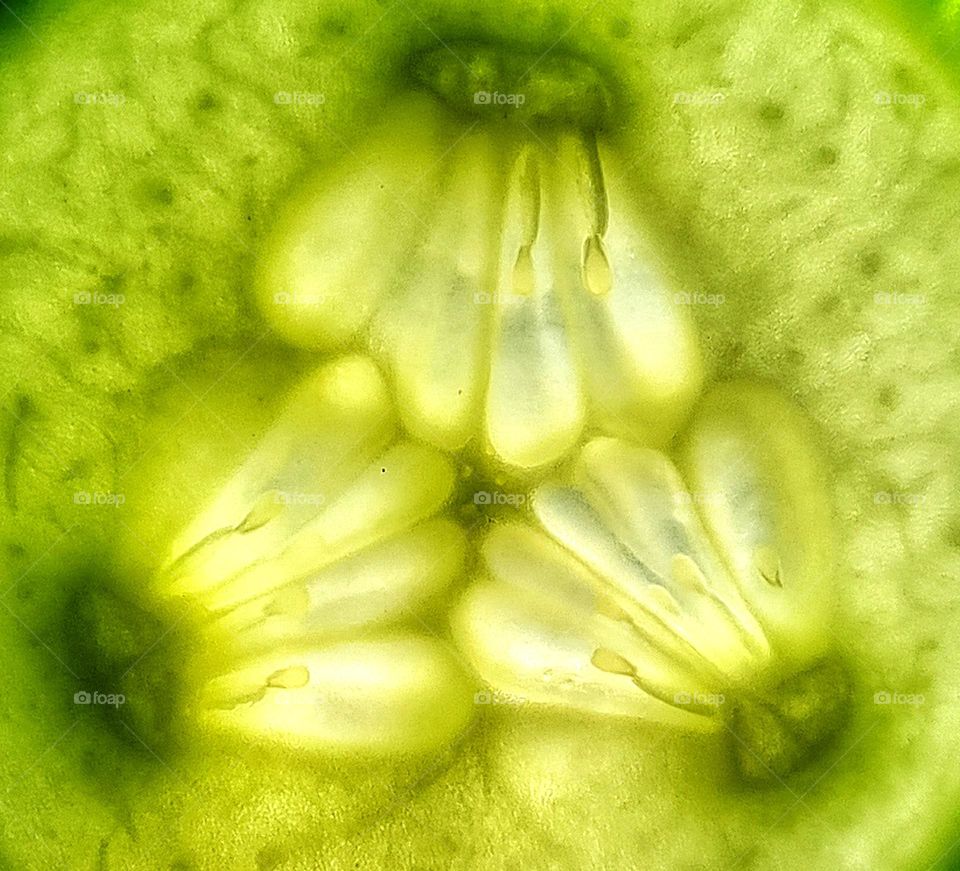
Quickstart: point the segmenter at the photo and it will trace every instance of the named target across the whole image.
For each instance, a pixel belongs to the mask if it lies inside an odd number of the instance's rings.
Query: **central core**
[[[558,124],[594,130],[602,128],[608,123],[611,114],[612,100],[609,89],[596,69],[585,61],[565,53],[508,50],[479,42],[453,42],[417,56],[412,63],[412,77],[458,112],[487,117],[513,118],[524,123]]]

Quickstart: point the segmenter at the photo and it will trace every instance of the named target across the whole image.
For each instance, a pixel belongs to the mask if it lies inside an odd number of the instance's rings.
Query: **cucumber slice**
[[[0,370],[4,397],[3,619],[3,860],[14,868],[130,868],[502,867],[928,868],[953,842],[960,777],[950,764],[960,732],[956,645],[958,378],[954,343],[959,311],[951,291],[960,260],[953,231],[960,123],[955,82],[882,12],[845,5],[623,3],[588,11],[574,2],[470,7],[419,1],[405,7],[205,4],[186,9],[150,0],[139,4],[44,4],[3,36],[0,99],[5,170],[0,186]],[[375,768],[224,740],[146,747],[122,726],[126,705],[72,702],[80,690],[116,696],[119,688],[87,682],[104,660],[127,658],[157,631],[150,619],[112,619],[103,586],[139,603],[179,529],[227,479],[276,415],[279,395],[316,363],[274,342],[280,324],[255,305],[257,256],[283,209],[321,166],[341,165],[415,82],[447,106],[463,92],[424,75],[437,36],[449,45],[492,46],[513,62],[493,69],[506,94],[524,75],[524,59],[560,48],[577,63],[552,68],[540,91],[554,101],[559,71],[590,69],[606,95],[581,114],[549,109],[556,126],[594,127],[626,163],[622,191],[673,287],[687,288],[706,379],[766,381],[802,409],[826,458],[836,546],[834,647],[850,684],[834,749],[771,784],[748,785],[724,735],[520,703],[508,694],[480,695],[477,728],[428,760],[392,759]],[[476,468],[485,448],[471,443],[483,393],[459,378],[466,398],[443,403],[457,392],[439,381],[417,379],[415,354],[386,333],[371,346],[388,371],[404,427]],[[820,672],[768,707],[779,718],[828,709],[830,681]],[[591,416],[609,436],[635,436],[610,429],[626,394],[592,392]],[[98,657],[80,658],[70,626],[117,628],[86,643]],[[513,462],[493,463],[484,490],[508,488]],[[548,452],[529,451],[553,475],[551,459],[580,448],[563,437]],[[602,285],[595,245],[577,249],[592,283]],[[446,205],[432,245],[442,252],[453,207]],[[605,656],[603,675],[628,680],[622,661]],[[459,490],[438,522],[460,520]],[[475,327],[457,360],[483,344]],[[378,270],[387,251],[371,252],[364,267]],[[441,634],[446,607],[425,618]],[[512,448],[499,460],[531,460]],[[349,352],[362,343],[332,335]],[[814,644],[806,634],[780,646]],[[756,708],[744,724],[765,722]]]

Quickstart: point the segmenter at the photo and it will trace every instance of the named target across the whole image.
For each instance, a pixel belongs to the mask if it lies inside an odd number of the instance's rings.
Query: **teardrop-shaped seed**
[[[230,646],[239,651],[267,649],[278,644],[343,635],[358,630],[410,617],[418,613],[422,603],[441,593],[456,577],[464,562],[466,543],[463,531],[448,519],[428,521],[360,551],[355,555],[330,564],[303,580],[293,582],[223,613],[211,629],[220,632]]]
[[[473,689],[446,647],[438,641],[413,635],[400,635],[264,656],[210,681],[205,687],[198,712],[203,727],[242,741],[257,740],[301,750],[373,754],[436,751],[453,740],[468,724],[473,714]]]
[[[608,433],[661,444],[670,438],[686,418],[702,384],[702,365],[696,331],[687,307],[675,303],[680,288],[661,263],[650,233],[644,230],[630,178],[613,150],[596,146],[578,134],[560,134],[556,140],[556,158],[550,165],[551,172],[544,203],[546,236],[551,253],[553,278],[560,290],[565,320],[569,323],[582,389],[589,398],[589,410],[596,425]],[[603,205],[610,215],[599,214],[595,188],[603,187]]]
[[[407,271],[401,271],[392,293],[386,296],[372,326],[374,341],[384,349],[396,386],[399,414],[412,433],[448,450],[460,449],[476,432],[489,370],[489,347],[496,287],[497,245],[502,208],[502,155],[494,136],[487,130],[467,134],[445,157],[440,174],[442,191],[431,214],[429,226],[416,234],[421,244],[411,252]]]
[[[782,654],[808,661],[826,645],[835,598],[833,591],[834,538],[826,468],[811,426],[800,410],[772,387],[746,383],[722,384],[704,399],[685,439],[680,459],[691,489],[709,495],[701,513],[708,531],[755,615]]]
[[[264,317],[281,336],[296,345],[313,349],[326,349],[344,345],[362,328],[408,255],[414,238],[426,227],[430,211],[425,205],[435,194],[433,174],[455,134],[445,128],[444,112],[435,100],[419,95],[408,95],[395,101],[385,118],[344,156],[305,181],[284,207],[259,256],[255,283],[257,300]]]
[[[163,595],[202,594],[213,589],[253,563],[274,557],[326,502],[333,501],[343,489],[394,437],[396,425],[394,410],[381,375],[374,364],[364,357],[348,357],[320,367],[292,390],[280,414],[230,479],[173,541],[171,555],[158,580],[158,592]]]

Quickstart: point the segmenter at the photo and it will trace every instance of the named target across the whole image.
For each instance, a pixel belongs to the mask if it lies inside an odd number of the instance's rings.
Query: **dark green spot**
[[[348,32],[349,26],[349,21],[345,15],[337,14],[323,20],[320,24],[322,33],[336,37],[342,37]]]
[[[112,586],[95,579],[85,578],[80,583],[67,608],[63,633],[73,668],[79,678],[75,691],[98,692],[125,697],[121,705],[92,705],[87,711],[101,718],[103,725],[138,753],[145,752],[144,745],[156,754],[171,746],[176,736],[172,735],[182,694],[182,675],[179,668],[184,660],[185,629],[180,621],[151,613]]]
[[[590,129],[604,127],[611,113],[612,99],[609,84],[596,68],[584,60],[558,50],[547,52],[470,42],[454,42],[447,47],[430,50],[413,58],[410,63],[410,76],[416,84],[431,91],[456,111],[464,114],[529,123],[567,124]]]
[[[624,39],[631,33],[631,26],[629,21],[622,17],[612,18],[609,24],[609,31],[610,35],[617,39]]]
[[[6,451],[4,461],[4,489],[5,497],[8,507],[15,513],[18,509],[18,492],[16,482],[16,471],[17,463],[22,451],[21,438],[23,433],[36,412],[35,406],[30,398],[24,394],[19,394],[14,399],[7,423]]]
[[[797,368],[803,364],[805,357],[802,351],[801,351],[795,346],[791,345],[786,348],[784,354],[785,363],[792,368]]]
[[[15,563],[24,559],[26,555],[26,551],[25,547],[17,543],[7,543],[6,549],[9,559]]]
[[[839,294],[831,293],[822,297],[819,301],[819,310],[822,315],[830,315],[836,313],[840,307],[842,301]]]
[[[677,32],[673,39],[672,45],[675,50],[683,47],[689,42],[701,31],[705,24],[704,18],[699,17],[691,17]]]
[[[948,546],[953,548],[960,549],[960,518],[957,518],[945,528],[944,539]]]
[[[814,157],[814,161],[817,166],[824,167],[830,167],[837,164],[839,157],[837,149],[831,146],[820,146],[815,152]]]
[[[880,253],[874,250],[862,252],[858,259],[860,272],[868,278],[872,278],[879,274],[882,264],[882,259]]]
[[[729,723],[732,751],[739,771],[746,782],[757,784],[779,783],[800,770],[824,761],[847,720],[852,698],[850,681],[846,669],[834,660],[823,660],[812,667],[752,695],[740,697],[734,704]]]
[[[257,871],[275,871],[284,861],[286,857],[285,852],[278,847],[272,846],[266,846],[257,851],[256,858]]]
[[[894,385],[888,384],[879,389],[877,395],[877,401],[880,407],[888,411],[894,409],[899,402],[900,397],[899,392]]]
[[[208,91],[203,91],[196,97],[195,106],[198,112],[209,112],[221,108],[222,104],[220,99],[215,95]]]
[[[767,124],[774,125],[781,123],[785,117],[785,111],[783,106],[777,102],[769,101],[764,101],[761,105],[758,114],[761,120]]]

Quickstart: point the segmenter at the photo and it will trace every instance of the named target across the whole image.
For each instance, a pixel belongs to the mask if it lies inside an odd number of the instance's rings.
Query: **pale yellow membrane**
[[[375,365],[365,358],[350,357],[320,367],[292,392],[280,415],[248,457],[203,510],[176,537],[170,549],[171,556],[157,581],[159,595],[198,594],[213,588],[248,565],[276,554],[294,533],[316,515],[319,506],[334,500],[347,484],[390,442],[396,431],[395,413],[385,385]]]
[[[518,522],[495,526],[484,539],[482,553],[487,572],[491,578],[521,592],[545,613],[582,614],[585,619],[609,620],[619,625],[613,630],[617,638],[625,628],[635,632],[624,640],[629,648],[638,646],[640,636],[661,653],[669,656],[675,668],[686,673],[710,671],[710,666],[692,645],[678,637],[671,627],[676,614],[676,602],[664,609],[664,600],[650,595],[642,601],[625,591],[622,584],[596,573],[572,551],[565,548],[539,528]],[[608,635],[605,642],[611,645],[613,637]]]
[[[636,717],[674,724],[693,730],[711,730],[718,726],[713,719],[672,706],[636,685],[629,675],[610,670],[611,655],[597,651],[614,651],[625,662],[642,662],[649,684],[665,690],[667,695],[675,691],[698,692],[699,683],[682,672],[673,660],[658,654],[618,622],[595,612],[563,609],[563,601],[549,609],[543,600],[507,584],[480,581],[470,588],[452,616],[455,637],[483,679],[515,705],[533,703],[572,708],[591,713]]]
[[[322,647],[285,651],[264,656],[207,683],[201,704],[200,721],[207,727],[244,741],[256,740],[304,750],[381,754],[435,751],[454,739],[468,724],[473,714],[473,689],[445,646],[437,640],[403,634],[370,640],[347,642]]]
[[[670,286],[644,233],[628,183],[628,174],[620,167],[616,153],[600,146],[599,162],[588,153],[593,144],[573,132],[552,139],[556,157],[549,165],[549,183],[545,187],[546,240],[552,259],[552,270],[575,351],[582,388],[588,398],[592,423],[609,433],[662,444],[671,437],[686,417],[701,388],[703,372],[696,332],[686,306],[676,304],[675,293],[684,289]],[[602,164],[602,179],[596,177]]]
[[[688,434],[685,450],[687,483],[667,455],[608,436],[588,442],[569,469],[535,489],[532,500],[534,524],[520,520],[493,527],[482,544],[483,574],[462,600],[453,622],[458,640],[480,674],[496,689],[547,704],[671,721],[674,709],[711,720],[725,696],[767,672],[785,636],[807,654],[826,627],[829,541],[817,539],[825,497],[816,491],[823,479],[804,420],[796,409],[764,387],[720,387],[706,402]]]
[[[693,608],[686,604],[687,596],[671,588],[670,579],[660,577],[642,560],[636,557],[604,522],[581,492],[551,483],[539,487],[534,498],[535,513],[547,531],[628,600],[639,605],[641,625],[651,622],[648,615],[652,615],[687,646],[699,652],[706,662],[712,663],[729,675],[737,674],[751,658],[735,628],[717,609],[701,607],[700,601]],[[709,610],[706,621],[698,619],[697,610]]]
[[[761,628],[742,599],[725,566],[718,557],[704,530],[698,513],[709,508],[710,494],[689,493],[673,463],[661,453],[611,438],[598,438],[584,447],[575,466],[575,483],[609,528],[637,559],[654,571],[687,611],[707,625],[724,626],[736,636],[728,640],[731,649],[743,643],[755,656],[769,656],[769,645]],[[755,658],[744,655],[744,664]]]
[[[543,466],[559,458],[571,448],[584,428],[585,403],[574,365],[567,327],[563,320],[553,274],[553,256],[548,241],[538,237],[528,252],[531,201],[539,196],[539,182],[524,169],[522,157],[512,173],[500,253],[495,326],[486,409],[486,435],[493,453],[504,463],[526,469]],[[542,163],[544,155],[529,145],[526,153]]]
[[[416,94],[398,99],[381,122],[358,141],[353,150],[303,183],[280,215],[258,258],[256,296],[261,312],[277,333],[293,344],[312,349],[326,349],[346,343],[363,327],[403,264],[415,236],[422,233],[430,210],[425,205],[435,195],[433,175],[447,146],[442,111],[434,100]]]
[[[496,288],[497,242],[502,214],[503,154],[492,132],[483,128],[468,135],[446,156],[441,174],[442,191],[430,213],[429,228],[418,234],[423,244],[409,256],[410,275],[393,297],[387,297],[375,320],[375,332],[381,335],[397,390],[399,411],[410,432],[448,450],[460,449],[473,435],[479,421],[489,366],[490,332]]]
[[[827,642],[834,605],[834,537],[826,467],[816,448],[815,434],[800,410],[771,387],[749,384],[721,385],[705,399],[691,425],[682,453],[682,469],[692,489],[712,496],[702,515],[707,529],[773,644],[797,658],[814,657]]]
[[[267,649],[279,644],[341,636],[363,628],[382,625],[415,615],[422,604],[446,590],[462,569],[467,545],[464,534],[456,524],[444,519],[426,521],[322,569],[313,575],[238,606],[219,617],[212,628],[223,635],[234,649],[241,651]]]
[[[452,491],[454,473],[449,461],[442,455],[427,447],[409,442],[399,442],[361,471],[334,502],[315,508],[315,516],[272,558],[254,563],[205,595],[203,601],[211,609],[222,609],[253,598],[290,581],[306,578],[314,572],[428,517],[444,506]]]

